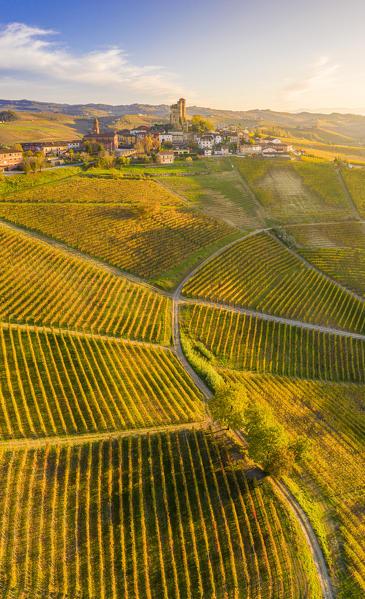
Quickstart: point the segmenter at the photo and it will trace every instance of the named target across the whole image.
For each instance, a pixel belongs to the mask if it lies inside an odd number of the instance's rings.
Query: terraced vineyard
[[[186,206],[176,200],[173,206],[166,206],[141,218],[135,208],[123,204],[87,204],[25,203],[21,204],[0,203],[0,217],[45,234],[112,265],[138,275],[146,279],[150,279],[178,266],[180,262],[205,247],[222,240],[232,234],[232,228]]]
[[[235,369],[274,373],[282,375],[338,381],[365,382],[365,340],[357,339],[266,320],[221,308],[214,308],[196,304],[182,307],[182,325],[185,333],[201,342],[219,359],[219,363]]]
[[[81,329],[110,335],[139,339],[169,345],[171,338],[171,303],[170,299],[91,264],[70,254],[51,247],[24,234],[10,230],[0,224],[0,275],[1,287],[0,319],[38,324],[59,326],[72,329]]]
[[[296,162],[290,161],[265,160],[252,158],[237,158],[233,161],[254,192],[265,211],[269,223],[312,222],[323,220],[345,220],[355,216],[354,211],[343,190],[332,165],[328,163],[308,159]]]
[[[0,325],[0,437],[4,439],[66,435],[100,431],[110,431],[192,421],[202,419],[203,411],[200,394],[171,351],[146,345],[127,343],[91,335],[64,333],[40,329],[30,330],[26,327]]]
[[[323,272],[350,289],[365,297],[365,250],[353,249],[354,248],[331,249],[315,249],[317,250],[304,249],[299,252],[304,258]]]
[[[225,597],[235,599],[246,597],[268,597],[300,599],[304,587],[312,599],[320,599],[318,583],[310,568],[310,557],[301,533],[268,482],[258,486],[250,485],[240,471],[234,469],[223,446],[204,433],[185,433],[132,438],[64,448],[22,451],[2,454],[0,492],[1,518],[0,565],[2,596],[7,597],[23,594],[31,599],[53,593],[57,596],[114,598],[121,597],[146,598],[178,598]]]
[[[365,386],[334,384],[230,371],[225,371],[225,379],[243,383],[254,400],[267,402],[274,410],[276,417],[292,435],[304,435],[314,442],[313,459],[297,470],[293,482],[287,481],[291,488],[300,498],[302,505],[311,515],[311,521],[324,545],[328,561],[333,575],[340,579],[348,597],[363,597],[365,593],[365,573],[363,567],[365,556],[363,542],[365,531],[365,522],[363,510],[363,483],[365,475],[364,461],[360,458],[364,455],[365,421],[363,406]],[[329,518],[333,518],[335,530],[325,531]],[[334,542],[334,532],[341,542]]]
[[[315,270],[308,267],[296,256],[270,236],[260,233],[246,238],[232,245],[203,265],[183,287],[183,294],[189,297],[201,298],[230,305],[248,308],[262,312],[301,321],[315,323],[363,333],[365,332],[365,304]]]

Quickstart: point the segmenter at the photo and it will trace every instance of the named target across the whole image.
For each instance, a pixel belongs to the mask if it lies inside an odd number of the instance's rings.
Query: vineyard
[[[183,294],[189,297],[202,298],[230,305],[254,309],[260,312],[271,314],[296,320],[330,326],[361,333],[365,332],[365,304],[315,270],[308,267],[296,256],[269,235],[259,233],[237,242],[203,265],[183,287]]]
[[[312,378],[332,381],[365,382],[365,340],[352,338],[267,320],[220,308],[214,308],[197,304],[184,306],[182,310],[182,326],[185,333],[203,343],[223,365],[237,369],[271,373],[296,377]]]
[[[136,205],[145,198],[151,200],[173,205],[177,204],[175,198],[153,181],[136,179],[132,180],[117,178],[95,177],[88,175],[70,177],[61,181],[28,189],[6,196],[7,202],[69,203],[79,202],[84,203],[109,203],[114,204],[118,203]]]
[[[343,285],[365,297],[365,250],[348,248],[342,249],[329,249],[306,250],[301,250],[300,254],[317,268],[334,279],[338,281]]]
[[[65,328],[86,330],[110,335],[155,342],[168,345],[171,338],[171,302],[168,298],[97,267],[68,253],[53,248],[24,234],[12,231],[0,225],[0,269],[1,291],[0,320],[58,326]]]
[[[0,330],[0,438],[5,439],[27,437],[54,436],[155,426],[164,424],[189,422],[202,419],[203,409],[200,394],[171,351],[147,345],[129,343],[91,335],[69,333],[25,327],[1,325]]]
[[[205,433],[185,432],[179,434],[155,435],[62,448],[9,452],[1,454],[0,502],[1,506],[0,579],[3,597],[25,596],[29,599],[44,596],[117,598],[121,597],[178,599],[207,597],[235,599],[250,597],[301,599],[304,587],[312,599],[319,599],[320,593],[304,538],[269,482],[252,486],[232,464],[224,446]]]
[[[309,222],[321,220],[336,220],[349,218],[354,216],[353,208],[348,201],[337,177],[336,173],[331,164],[308,159],[296,162],[288,161],[274,161],[251,158],[235,158],[234,162],[244,178],[248,183],[265,210],[266,217],[271,222],[289,223],[294,222]]]
[[[233,232],[230,227],[186,206],[182,203],[169,208],[160,206],[142,217],[135,207],[122,204],[53,204],[29,203],[0,203],[0,217],[45,234],[112,265],[148,279],[155,277],[179,265],[181,261],[205,247],[222,240]]]
[[[334,223],[323,225],[316,225],[293,227],[289,227],[285,229],[285,233],[294,239],[294,244],[301,248],[356,248],[365,250],[365,224],[358,222],[344,222],[342,223]]]
[[[260,210],[244,184],[238,170],[231,167],[231,160],[227,160],[225,170],[198,175],[168,177],[164,177],[161,181],[163,185],[182,196],[205,211],[206,213],[227,223],[242,229],[259,226],[261,222]]]
[[[251,397],[261,402],[267,402],[275,411],[275,415],[292,435],[303,434],[314,442],[313,459],[296,472],[291,488],[303,490],[306,510],[310,510],[312,523],[323,540],[330,565],[333,574],[341,579],[349,597],[360,598],[365,595],[365,573],[363,567],[365,556],[363,545],[365,530],[365,523],[363,509],[363,483],[365,475],[364,462],[358,457],[364,454],[365,421],[363,407],[365,392],[365,386],[331,384],[327,383],[289,379],[267,375],[256,375],[226,371],[225,375],[227,379],[244,383]],[[344,542],[340,550],[331,539],[333,532],[328,535],[323,527],[323,523],[327,521],[329,514],[336,522],[337,533]],[[313,496],[316,500],[314,509]]]
[[[365,216],[365,173],[363,169],[352,169],[343,167],[341,169],[341,173],[352,198],[360,214],[364,218]]]

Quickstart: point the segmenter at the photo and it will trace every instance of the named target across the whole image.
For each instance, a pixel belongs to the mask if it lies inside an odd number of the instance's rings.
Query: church
[[[118,135],[115,131],[107,132],[109,131],[100,133],[99,124],[98,120],[96,117],[94,120],[92,133],[84,136],[83,141],[85,142],[89,141],[92,143],[98,143],[102,144],[106,151],[114,152],[118,147]]]

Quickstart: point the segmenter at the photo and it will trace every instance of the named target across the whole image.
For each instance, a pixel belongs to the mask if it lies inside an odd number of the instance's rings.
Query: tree
[[[0,122],[11,122],[17,120],[18,118],[15,112],[11,110],[0,111]]]
[[[306,460],[310,460],[312,450],[313,448],[313,444],[312,440],[306,437],[299,437],[289,445],[290,450],[293,452],[296,463],[301,463]]]
[[[265,467],[271,460],[273,454],[287,444],[287,439],[283,427],[275,422],[270,409],[265,406],[255,404],[247,409],[246,414],[246,437],[249,448],[249,457],[257,463],[261,464]]]
[[[241,384],[234,384],[230,385],[226,384],[219,387],[213,397],[208,402],[208,406],[212,415],[213,420],[220,423],[228,428],[237,429],[243,428],[245,424],[245,413],[248,401],[245,389]]]
[[[202,132],[209,131],[213,130],[213,124],[207,119],[202,118],[200,115],[194,115],[191,120],[191,127],[192,131],[198,132]]]
[[[19,152],[23,152],[23,148],[22,148],[21,144],[17,143],[11,148],[15,151]]]
[[[287,446],[282,446],[270,452],[268,456],[267,461],[265,465],[265,471],[271,475],[279,478],[286,475],[290,474],[294,465],[295,459],[294,452]]]

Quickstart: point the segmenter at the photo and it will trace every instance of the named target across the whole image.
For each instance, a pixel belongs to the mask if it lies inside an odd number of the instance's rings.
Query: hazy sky
[[[50,0],[0,0],[0,98],[37,100],[76,103],[102,102],[116,104],[139,102],[155,104],[170,102],[182,95],[188,99],[188,104],[233,109],[268,108],[276,110],[349,111],[365,114],[365,70],[363,64],[365,53],[365,0],[349,0],[342,3],[331,0],[217,0],[134,0],[63,0],[57,3]]]

